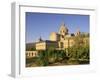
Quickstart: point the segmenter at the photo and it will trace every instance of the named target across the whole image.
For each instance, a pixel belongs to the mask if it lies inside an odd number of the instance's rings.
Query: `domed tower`
[[[68,27],[67,29],[64,23],[63,22],[59,30],[59,34],[64,36],[68,34]]]

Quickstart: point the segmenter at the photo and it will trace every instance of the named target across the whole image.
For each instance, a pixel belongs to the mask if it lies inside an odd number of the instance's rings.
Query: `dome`
[[[65,26],[61,26],[60,29],[61,32],[62,30],[67,32],[68,30]]]
[[[64,35],[68,34],[68,29],[65,25],[63,22],[59,30],[59,34]]]

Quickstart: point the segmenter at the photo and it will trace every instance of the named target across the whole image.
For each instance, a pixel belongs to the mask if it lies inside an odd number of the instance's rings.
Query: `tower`
[[[68,34],[68,28],[66,28],[64,21],[61,25],[60,29],[59,30],[59,34],[64,36]]]

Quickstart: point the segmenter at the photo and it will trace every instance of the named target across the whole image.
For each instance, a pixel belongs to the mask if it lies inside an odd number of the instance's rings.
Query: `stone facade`
[[[58,32],[51,32],[50,37],[49,35],[49,40],[42,40],[42,38],[40,37],[38,42],[35,43],[35,45],[36,51],[30,51],[26,51],[26,56],[28,56],[33,57],[37,55],[39,53],[37,51],[42,50],[46,50],[50,48],[59,49],[65,49],[74,45],[75,43],[75,38],[74,40],[75,37],[80,35],[81,33],[78,28],[77,32],[76,30],[76,33],[70,33],[69,35],[69,30],[68,29],[63,22],[61,26],[60,27],[60,28]],[[83,40],[86,44],[88,42],[89,44],[89,37],[85,38]]]
[[[45,40],[47,41],[41,41],[36,43],[36,50],[45,50],[51,48],[58,48],[58,43],[55,41]]]
[[[63,22],[60,28],[58,33],[56,32],[51,32],[50,36],[49,37],[49,41],[45,40],[47,41],[40,41],[37,43],[36,44],[36,50],[45,50],[52,47],[56,49],[57,48],[58,48],[62,49],[60,48],[64,49],[70,47],[74,45],[74,40],[72,39],[76,36],[73,34],[74,35],[70,34],[69,35],[69,30],[68,29]],[[80,33],[79,32],[75,34],[77,34],[77,37]]]

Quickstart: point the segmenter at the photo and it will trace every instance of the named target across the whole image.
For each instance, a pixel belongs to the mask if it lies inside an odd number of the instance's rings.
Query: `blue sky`
[[[64,22],[66,26],[69,30],[69,33],[75,33],[77,29],[80,29],[81,32],[89,32],[89,15],[83,15],[67,14],[58,14],[44,13],[40,13],[26,12],[26,43],[33,42],[37,41],[40,37],[41,36],[43,40],[48,40],[49,38],[50,33],[53,32],[58,32],[60,27],[62,23],[63,22]]]

